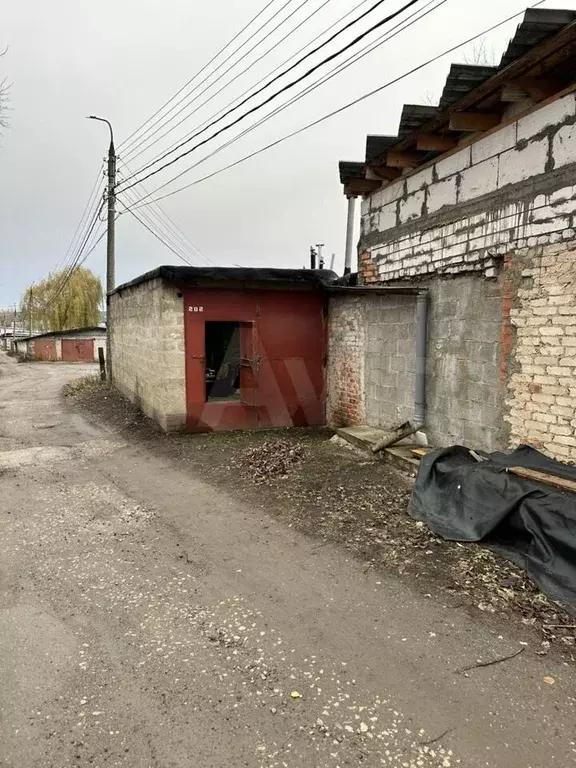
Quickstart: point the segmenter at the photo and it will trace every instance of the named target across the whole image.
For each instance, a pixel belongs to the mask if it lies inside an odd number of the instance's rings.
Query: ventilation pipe
[[[414,419],[417,424],[424,424],[426,413],[426,374],[427,352],[428,296],[427,292],[417,294],[416,299],[416,366],[415,381],[414,404]]]
[[[347,224],[345,253],[344,274],[350,274],[351,270],[353,243],[354,231],[355,208],[356,198],[353,196],[349,196],[348,199]]]

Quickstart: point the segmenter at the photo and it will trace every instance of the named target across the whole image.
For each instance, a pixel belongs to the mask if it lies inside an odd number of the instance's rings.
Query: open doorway
[[[206,401],[223,400],[240,400],[240,323],[228,321],[210,321],[205,323],[205,377]]]

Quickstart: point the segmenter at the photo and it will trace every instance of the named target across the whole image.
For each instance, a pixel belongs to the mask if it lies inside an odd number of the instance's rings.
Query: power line
[[[240,72],[232,77],[220,88],[190,112],[183,117],[174,125],[153,141],[134,154],[130,153],[131,159],[134,160],[144,152],[152,147],[175,130],[193,115],[222,93],[227,88],[238,80],[263,59],[292,35],[325,7],[332,0],[325,0],[322,4],[271,46]],[[237,66],[238,62],[234,62],[217,78],[199,94],[180,109],[166,124],[171,123],[174,118],[189,107],[228,73]],[[202,123],[201,127],[225,110],[233,103],[240,99],[255,87],[251,85],[246,90],[217,112]],[[270,77],[312,43],[306,44],[267,74],[265,77]],[[309,0],[305,0],[296,9],[271,31],[268,35],[274,32],[292,16],[299,11]],[[332,29],[337,23],[357,9],[353,8],[327,29]],[[244,58],[250,54],[255,48],[251,48],[248,52],[244,54]],[[359,5],[363,5],[369,0],[363,0]],[[161,125],[158,130],[162,129]]]
[[[84,227],[88,212],[89,211],[98,195],[97,191],[102,184],[102,165],[101,163],[98,173],[79,221],[64,257],[61,261],[58,262],[55,268],[57,271],[60,266],[64,267],[71,253],[76,246],[80,238],[79,235],[80,230]]]
[[[226,131],[269,103],[278,96],[290,89],[312,74],[318,69],[348,50],[374,31],[390,21],[421,0],[408,0],[408,2],[398,10],[376,23],[345,46],[315,65],[302,75],[279,90],[257,105],[241,115],[233,121],[196,144],[190,149],[146,175],[143,179],[135,181],[124,189],[128,189],[156,174],[173,164]],[[268,83],[249,97],[251,98],[263,90],[272,83]],[[377,4],[367,11],[364,16],[385,0],[378,0]],[[180,148],[177,147],[161,157],[160,160]],[[249,99],[246,99],[230,111],[234,111]],[[199,135],[212,126],[209,125],[195,135]],[[285,72],[270,81],[273,82],[283,76]],[[220,117],[216,122],[220,122],[229,112]],[[149,166],[145,166],[140,172],[146,170]],[[184,142],[188,143],[194,136]],[[298,65],[293,65],[288,71]],[[334,34],[329,40],[335,38]],[[358,19],[351,23],[357,23]],[[312,54],[307,54],[305,58]]]
[[[331,0],[327,0],[281,39],[274,44],[242,71],[190,113],[182,118],[179,122],[152,142],[134,154],[134,150],[144,144],[164,127],[170,123],[178,116],[213,87],[229,72],[248,56],[278,29],[282,26],[303,7],[311,0],[303,0],[300,4],[251,48],[246,52],[242,54],[242,59],[234,62],[211,83],[204,88],[200,93],[182,106],[170,119],[166,121],[148,136],[144,138],[130,150],[128,156],[133,160],[174,130],[203,106],[213,99],[261,60],[285,40],[325,6]],[[217,72],[218,67],[190,93],[179,102],[185,101],[210,77]],[[162,117],[155,124],[164,120]],[[286,7],[287,2],[278,13]],[[239,50],[244,46],[240,46]]]
[[[325,0],[325,2],[282,39],[269,48],[266,52],[237,75],[232,78],[215,93],[207,99],[200,105],[144,149],[132,156],[134,159],[169,134],[234,82],[272,50],[276,47],[323,8],[331,0]],[[212,120],[220,115],[233,104],[241,99],[255,87],[251,85],[238,96],[203,122],[193,130],[203,127]],[[302,46],[293,54],[288,57],[264,77],[270,77],[294,58],[316,41],[317,37]],[[368,2],[368,0],[362,0],[357,6],[348,11],[324,30],[324,35],[335,27],[352,13]],[[194,131],[190,131],[185,138],[191,137]],[[161,155],[157,155],[154,161],[158,160]],[[187,105],[191,106],[195,99]]]
[[[315,90],[343,71],[374,51],[393,38],[437,9],[449,0],[430,0],[425,6],[403,20],[376,40],[340,63],[329,72],[283,104],[276,108],[261,119],[174,177],[156,188],[155,193],[172,183],[248,134],[278,114]],[[140,202],[146,200],[153,193],[149,193],[140,198]],[[434,3],[438,3],[432,8],[428,7]]]
[[[134,131],[119,145],[118,149],[122,148],[151,121],[172,101],[175,99],[204,71],[223,53],[258,19],[276,0],[269,0],[269,2],[227,43],[191,78],[167,101],[149,118]]]
[[[262,147],[225,166],[190,183],[148,202],[141,202],[143,207],[171,196],[210,179],[255,157],[302,133],[351,108],[439,60],[491,32],[525,13],[525,9],[508,17],[475,35],[435,56],[423,63],[409,70],[401,75],[366,93],[341,107]],[[548,0],[538,0],[531,8],[540,6]],[[146,199],[141,197],[141,201]]]
[[[214,264],[187,235],[183,232],[163,209],[157,203],[154,211],[150,211],[150,215],[156,216],[157,225],[159,224],[161,228],[164,228],[170,238],[177,243],[180,242],[180,246],[191,253],[194,259],[200,258],[210,265]],[[131,171],[126,162],[121,160],[122,165],[131,173]]]
[[[157,118],[146,130],[143,135],[139,137],[139,142],[137,146],[141,145],[142,141],[153,128],[160,123],[165,122],[167,117],[180,105],[188,99],[211,78],[212,78],[226,62],[221,62],[187,93],[174,104],[163,116]],[[228,55],[228,60],[233,57],[246,46],[249,42],[272,22],[293,0],[286,0],[282,6],[253,33],[243,42]],[[256,48],[264,42],[269,33],[268,33],[252,47],[245,56],[252,52]],[[167,121],[170,122],[186,107],[185,106]],[[129,146],[124,148],[132,154],[132,150],[130,146],[134,145],[134,139]],[[197,98],[206,90],[207,90],[215,84],[211,82]],[[161,124],[151,135],[156,133],[163,128]],[[305,4],[309,0],[304,0]],[[278,28],[276,26],[273,31]],[[221,78],[217,78],[216,82]]]
[[[159,219],[154,217],[154,211],[150,210],[141,214],[145,222],[147,222],[148,226],[138,218],[139,222],[151,232],[185,263],[190,266],[194,266],[193,260],[188,256],[184,254],[185,249],[174,239],[174,235],[167,230]],[[124,207],[126,212],[130,208],[120,201]],[[167,244],[165,240],[169,242]]]
[[[71,278],[77,267],[91,235],[99,219],[99,214],[103,207],[104,203],[103,201],[93,214],[90,226],[71,264],[60,281],[60,285],[56,288],[55,292],[46,304],[46,308],[50,307],[61,293]]]
[[[149,232],[167,248],[179,258],[190,266],[195,266],[180,253],[171,245],[163,239],[161,235],[159,234],[131,209],[126,206],[121,202],[125,209],[127,211]]]

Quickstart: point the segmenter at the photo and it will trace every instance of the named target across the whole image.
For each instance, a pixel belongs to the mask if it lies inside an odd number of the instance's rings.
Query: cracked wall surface
[[[576,170],[576,96],[568,94],[464,147],[458,149],[427,167],[388,185],[364,200],[362,207],[362,231],[359,250],[364,256],[360,269],[365,283],[412,278],[434,274],[461,274],[481,271],[486,277],[495,277],[499,259],[512,250],[573,239],[576,209],[576,188],[574,181]]]
[[[492,451],[525,442],[562,461],[576,461],[576,96],[572,92],[531,111],[382,188],[363,201],[359,259],[360,282],[366,284],[409,282],[428,287],[430,302],[428,341],[426,430],[433,445],[463,444]],[[365,300],[361,323],[355,306],[355,329],[362,344],[362,398],[356,410],[371,426],[388,425],[412,415],[413,334],[406,330],[412,319],[410,302],[405,303],[401,326],[389,298]],[[333,323],[348,321],[345,303],[336,309],[333,299]],[[342,360],[353,359],[345,349]]]

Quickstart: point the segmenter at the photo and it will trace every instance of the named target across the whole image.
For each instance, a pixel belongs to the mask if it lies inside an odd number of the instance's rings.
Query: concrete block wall
[[[392,183],[365,199],[362,206],[361,271],[366,283],[428,276],[432,274],[457,274],[481,272],[495,278],[498,258],[512,250],[573,239],[576,210],[576,187],[573,183],[576,170],[576,95],[568,94],[465,146],[425,168]]]
[[[186,418],[184,323],[183,300],[175,287],[164,283],[161,279],[154,279],[125,289],[110,296],[109,306],[114,384],[148,415],[156,420],[165,431],[183,428]]]
[[[415,297],[409,296],[382,295],[378,296],[367,296],[364,303],[364,317],[366,338],[364,351],[365,387],[365,414],[367,422],[372,425],[390,426],[402,423],[413,416],[415,365]]]
[[[459,443],[489,451],[505,448],[507,444],[507,429],[503,420],[506,390],[505,383],[500,376],[500,345],[503,331],[502,280],[494,281],[472,275],[461,275],[453,278],[435,279],[429,281],[429,300],[426,431],[431,443],[439,446]]]
[[[512,368],[509,375],[507,404],[509,409],[506,419],[510,425],[510,439],[513,444],[528,443],[563,461],[576,462],[576,239],[566,244],[554,244],[527,249],[509,256],[505,268],[517,277],[515,292],[511,298],[510,320],[515,332],[512,342]]]
[[[426,431],[431,442],[436,445],[463,443],[486,450],[505,448],[508,436],[507,424],[503,421],[506,380],[500,377],[500,344],[503,331],[503,313],[502,282],[463,276],[428,281],[429,301]],[[334,427],[367,423],[373,426],[391,427],[414,417],[415,343],[415,296],[386,295],[332,296],[329,305],[328,405],[328,423]],[[354,410],[336,407],[351,400],[356,404]],[[353,376],[359,370],[362,376]]]

